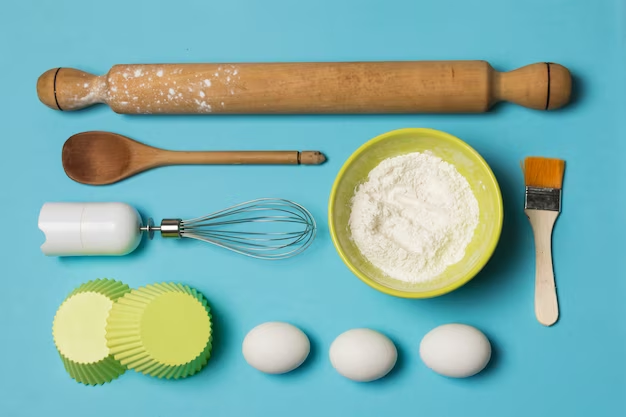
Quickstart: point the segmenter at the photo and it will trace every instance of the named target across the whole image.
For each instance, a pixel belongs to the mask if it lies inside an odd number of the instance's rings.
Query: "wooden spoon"
[[[234,151],[198,152],[171,151],[148,146],[118,134],[107,132],[93,131],[80,133],[71,137],[65,142],[62,153],[62,163],[67,176],[80,183],[92,185],[104,185],[114,183],[153,168],[170,165],[195,164],[254,164],[317,165],[322,163],[327,159],[320,151]]]

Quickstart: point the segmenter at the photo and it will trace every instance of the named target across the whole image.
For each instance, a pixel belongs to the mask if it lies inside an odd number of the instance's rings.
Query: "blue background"
[[[624,194],[624,11],[620,1],[546,0],[333,1],[247,0],[209,1],[40,1],[4,2],[0,26],[2,159],[0,163],[3,279],[0,294],[0,352],[3,362],[0,374],[0,413],[5,416],[208,416],[482,416],[617,416],[626,414],[626,281],[623,276]],[[547,113],[505,104],[483,115],[163,117],[117,115],[104,106],[73,114],[52,111],[39,102],[34,91],[37,77],[50,67],[67,66],[101,74],[122,63],[374,60],[486,59],[499,71],[550,60],[567,66],[576,77],[575,103],[562,111]],[[326,218],[327,200],[334,177],[345,160],[359,145],[383,132],[404,127],[429,127],[455,134],[479,151],[493,168],[502,189],[506,216],[501,242],[491,262],[470,284],[448,295],[431,300],[406,300],[384,295],[363,284],[340,262],[329,237]],[[85,388],[67,377],[53,345],[50,324],[61,301],[78,284],[101,276],[119,279],[134,287],[166,279],[184,282],[204,292],[213,307],[215,322],[215,352],[205,371],[185,381],[164,381],[129,372],[112,384]],[[319,221],[320,233],[312,249],[291,260],[273,263],[252,260],[195,242],[153,241],[131,256],[117,258],[48,259],[39,252],[43,237],[37,228],[38,211],[45,201],[126,201],[156,219],[169,216],[192,217],[256,197],[281,197],[296,200],[310,209]],[[62,144],[70,135],[87,130],[109,130],[157,146],[179,149],[318,149],[329,155],[329,163],[319,167],[174,167],[153,171],[109,187],[94,188],[74,183],[64,175],[60,157]],[[527,155],[557,156],[567,161],[562,214],[554,233],[554,254],[562,317],[556,327],[544,328],[533,318],[534,256],[531,230],[523,213],[523,181],[518,162]],[[467,380],[446,379],[428,370],[419,359],[418,345],[425,333],[437,325],[457,321],[477,326],[489,336],[496,351],[487,371]],[[371,327],[395,340],[400,352],[398,367],[386,379],[358,385],[336,374],[327,358],[328,346],[338,334],[353,327]],[[298,371],[282,376],[263,375],[247,365],[239,351],[243,337],[254,326],[268,320],[290,321],[308,333],[313,346],[309,360]]]

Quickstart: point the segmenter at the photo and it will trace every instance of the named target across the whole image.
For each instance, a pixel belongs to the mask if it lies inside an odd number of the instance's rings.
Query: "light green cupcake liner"
[[[58,309],[53,322],[53,337],[55,345],[66,370],[70,376],[78,382],[88,385],[99,385],[109,382],[123,374],[126,368],[110,354],[106,341],[105,334],[106,319],[115,301],[131,290],[127,285],[115,280],[107,279],[97,279],[83,284],[72,291]]]
[[[173,379],[185,378],[199,372],[207,363],[210,357],[212,346],[211,312],[206,299],[202,294],[186,285],[171,283],[160,283],[146,286],[129,292],[119,299],[112,308],[107,321],[106,332],[107,343],[111,353],[122,365],[139,372],[160,378]]]

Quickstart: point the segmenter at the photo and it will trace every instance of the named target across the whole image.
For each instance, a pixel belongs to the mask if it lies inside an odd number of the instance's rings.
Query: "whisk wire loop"
[[[263,198],[242,203],[204,216],[180,222],[180,236],[184,238],[191,238],[215,245],[252,258],[274,260],[290,258],[302,252],[312,244],[316,234],[316,223],[310,212],[302,206],[292,201],[283,199]],[[244,229],[221,229],[225,226]],[[279,230],[284,227],[289,229]]]

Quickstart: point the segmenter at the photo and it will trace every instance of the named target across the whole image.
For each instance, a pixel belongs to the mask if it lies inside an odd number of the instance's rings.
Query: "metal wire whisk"
[[[155,226],[151,218],[141,230],[148,232],[149,239],[153,239],[154,231],[160,231],[162,237],[171,238],[192,238],[212,244],[252,258],[274,260],[290,258],[302,252],[310,246],[316,236],[316,222],[309,211],[297,203],[283,199],[261,198],[235,205],[208,215],[188,220],[174,219],[164,219],[159,226]]]

